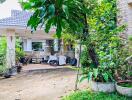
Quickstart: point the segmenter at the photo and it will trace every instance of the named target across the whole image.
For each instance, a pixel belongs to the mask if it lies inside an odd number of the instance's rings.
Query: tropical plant
[[[6,42],[6,38],[2,37],[0,39],[0,49],[1,47],[0,52],[0,73],[4,73],[2,72],[6,70],[6,50],[7,46]]]
[[[120,57],[121,56],[120,53],[122,49],[122,42],[120,36],[119,38],[119,33],[123,31],[125,28],[125,26],[117,27],[116,22],[116,15],[117,11],[116,4],[116,0],[101,0],[92,11],[92,14],[91,14],[88,19],[89,25],[90,38],[93,45],[94,43],[94,47],[98,56],[99,66],[97,69],[94,64],[95,63],[92,63],[90,59],[84,53],[81,58],[81,59],[83,75],[81,79],[79,80],[82,80],[86,78],[89,80],[93,80],[103,82],[110,82],[114,81],[115,77],[115,72],[119,67],[123,65],[124,58]],[[86,49],[83,51],[86,53],[88,51],[87,46]],[[86,43],[88,44],[89,40],[88,39]]]
[[[29,10],[35,11],[34,12],[34,14],[33,14],[28,22],[28,26],[29,26],[34,30],[36,30],[39,24],[41,24],[41,26],[45,25],[45,31],[48,33],[51,27],[54,26],[56,27],[56,33],[59,38],[61,35],[62,29],[65,29],[65,25],[68,24],[72,30],[77,31],[78,29],[82,24],[79,19],[81,19],[81,16],[84,11],[82,8],[82,3],[78,0],[56,0],[58,1],[53,0],[49,1],[50,0],[37,0],[39,1],[33,0],[28,0],[30,1],[22,2],[20,3],[22,4],[24,9]],[[76,10],[72,10],[75,9],[76,7]]]
[[[122,50],[120,52],[121,58],[125,61],[122,61],[122,66],[119,67],[117,71],[117,74],[120,79],[125,80],[131,80],[132,78],[132,46],[131,48],[132,42],[132,37],[130,36],[131,37],[127,37],[129,38],[125,44],[122,48]]]
[[[15,51],[16,53],[16,60],[17,62],[21,60],[20,59],[24,57],[25,55],[24,51],[23,51],[21,42],[19,38],[17,38],[16,41]]]

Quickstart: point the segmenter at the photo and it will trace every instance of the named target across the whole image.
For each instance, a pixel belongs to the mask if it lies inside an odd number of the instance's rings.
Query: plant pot
[[[100,92],[106,92],[110,93],[115,91],[115,83],[113,82],[106,82],[108,83],[103,82],[99,82],[91,81],[91,88],[93,91]]]
[[[116,89],[119,94],[127,96],[132,97],[132,87],[131,87],[124,86],[121,84],[125,84],[126,82],[126,84],[130,83],[131,85],[132,86],[132,81],[124,81],[120,82],[117,82],[116,85]]]

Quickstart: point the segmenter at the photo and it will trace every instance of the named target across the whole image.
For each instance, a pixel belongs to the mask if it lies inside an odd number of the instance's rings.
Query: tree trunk
[[[88,50],[88,53],[95,67],[98,67],[99,64],[96,52],[95,51],[93,44],[91,42],[89,33],[87,20],[87,16],[88,15],[84,14],[84,25],[85,27],[83,33],[83,37],[86,37],[85,41],[86,39],[86,42],[88,38],[90,43],[88,43],[88,48],[87,46]]]

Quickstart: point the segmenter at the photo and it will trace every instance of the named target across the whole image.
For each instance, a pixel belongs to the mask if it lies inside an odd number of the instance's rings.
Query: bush
[[[6,54],[6,47],[7,49],[6,39],[4,38],[0,38],[0,74],[4,72],[6,69],[5,63],[6,61],[5,62]]]
[[[88,91],[80,91],[73,93],[68,96],[62,98],[62,100],[130,100],[132,99],[122,96],[121,96],[116,93],[109,94],[107,93],[100,93],[102,92],[97,93]]]
[[[25,54],[23,50],[19,48],[16,48],[16,52],[15,50],[16,54],[16,61],[19,61],[23,56],[24,58]]]

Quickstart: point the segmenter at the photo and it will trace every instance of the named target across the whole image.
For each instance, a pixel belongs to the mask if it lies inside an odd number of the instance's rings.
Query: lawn
[[[71,94],[68,96],[63,97],[62,100],[131,100],[131,99],[120,95],[116,93],[110,93],[112,94],[104,93],[100,93],[102,92],[98,93],[92,92],[85,90],[87,91],[81,91],[75,92]]]

